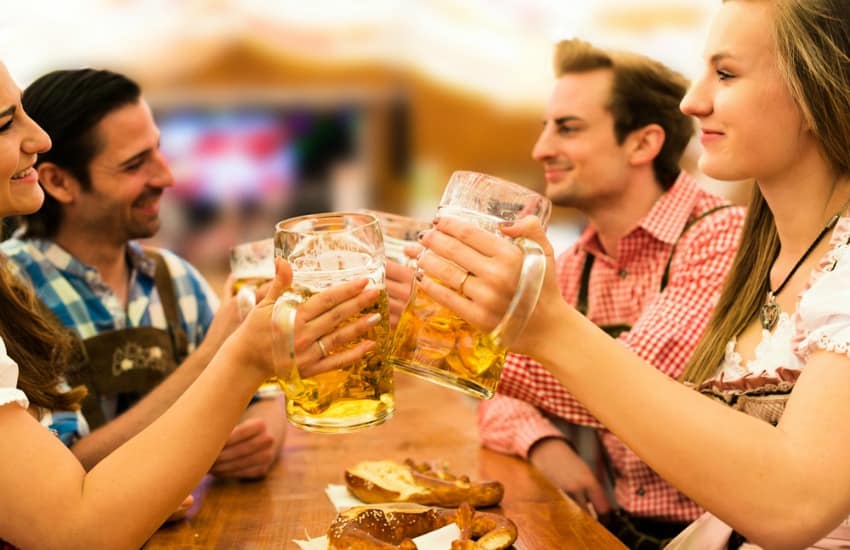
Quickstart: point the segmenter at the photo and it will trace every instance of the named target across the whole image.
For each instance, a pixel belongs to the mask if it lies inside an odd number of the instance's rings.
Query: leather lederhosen
[[[76,332],[71,331],[77,342],[74,361],[66,373],[66,378],[71,386],[82,384],[88,388],[88,394],[82,404],[82,411],[92,431],[108,420],[101,405],[101,397],[108,396],[117,398],[119,414],[128,408],[157,385],[174,370],[188,354],[188,338],[181,325],[176,295],[168,268],[162,255],[145,248],[145,254],[156,263],[154,281],[167,323],[167,330],[150,327],[138,327],[110,330],[85,339],[80,339]]]

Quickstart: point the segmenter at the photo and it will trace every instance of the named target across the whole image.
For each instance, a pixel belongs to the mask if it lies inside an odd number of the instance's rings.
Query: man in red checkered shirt
[[[560,42],[555,55],[556,84],[548,106],[543,130],[532,154],[544,167],[548,196],[555,204],[577,208],[588,217],[588,226],[576,244],[557,259],[557,272],[563,297],[593,321],[673,379],[678,378],[703,331],[737,247],[744,211],[701,189],[679,166],[680,158],[694,130],[693,122],[677,108],[688,86],[684,78],[661,64],[640,55],[603,51],[579,40]],[[480,405],[479,426],[484,446],[525,458],[584,507],[597,511],[610,530],[631,548],[659,548],[701,513],[701,508],[664,481],[579,404],[541,365],[524,356],[508,355],[498,395]],[[597,432],[613,479],[615,503],[610,502],[594,472],[572,449],[564,425],[588,426]],[[664,418],[658,418],[658,430],[663,433]]]

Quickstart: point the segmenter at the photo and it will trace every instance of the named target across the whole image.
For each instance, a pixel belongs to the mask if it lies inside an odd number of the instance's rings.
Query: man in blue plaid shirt
[[[135,240],[150,237],[159,230],[159,198],[174,179],[159,149],[159,131],[137,85],[126,77],[106,70],[53,71],[26,88],[22,100],[26,112],[50,134],[54,147],[39,158],[40,182],[46,194],[42,210],[26,218],[23,229],[2,245],[2,251],[13,260],[22,276],[30,280],[41,300],[66,327],[72,328],[80,344],[79,360],[68,372],[69,383],[85,383],[91,393],[83,408],[86,418],[73,423],[67,413],[45,411],[44,422],[67,442],[87,469],[153,421],[192,383],[239,321],[236,305],[229,295],[222,304],[200,274],[185,260],[166,250],[143,249]],[[276,458],[287,429],[281,398],[253,401],[220,454],[211,472],[222,477],[262,478]]]

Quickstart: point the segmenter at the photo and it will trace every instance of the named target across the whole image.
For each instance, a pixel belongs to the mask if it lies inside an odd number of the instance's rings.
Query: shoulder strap
[[[168,330],[171,334],[178,362],[188,355],[188,338],[181,326],[176,294],[171,275],[164,257],[157,251],[149,247],[143,247],[144,254],[156,263],[154,283],[158,292],[168,326]]]
[[[661,283],[660,290],[663,291],[669,283],[669,276],[673,258],[678,244],[686,233],[697,223],[703,219],[716,212],[734,206],[730,204],[724,204],[709,209],[688,221],[674,244],[669,255],[662,278]]]
[[[585,259],[581,275],[576,305],[575,307],[578,312],[587,317],[588,305],[588,297],[590,276],[595,258],[595,256],[589,252],[585,252]]]

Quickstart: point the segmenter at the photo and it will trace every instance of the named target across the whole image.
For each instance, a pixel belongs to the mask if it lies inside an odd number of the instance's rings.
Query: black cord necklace
[[[827,234],[835,225],[839,219],[843,209],[833,216],[793,267],[775,291],[769,288],[765,304],[761,307],[760,314],[760,319],[762,327],[769,331],[773,329],[779,317],[780,311],[780,306],[776,303],[775,298],[784,288],[798,269]]]

